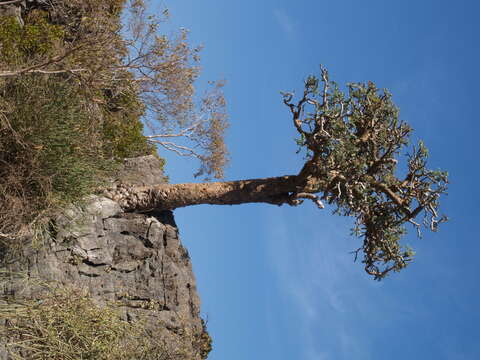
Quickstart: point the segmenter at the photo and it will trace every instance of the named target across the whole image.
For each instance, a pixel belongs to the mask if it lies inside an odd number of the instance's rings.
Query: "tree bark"
[[[300,202],[296,196],[300,188],[300,177],[296,175],[278,177],[222,182],[171,184],[162,184],[151,186],[128,186],[122,185],[113,190],[106,191],[105,195],[118,202],[125,211],[171,210],[187,206],[203,204],[222,205],[233,205],[247,203],[266,203],[278,205],[286,203],[296,205]]]

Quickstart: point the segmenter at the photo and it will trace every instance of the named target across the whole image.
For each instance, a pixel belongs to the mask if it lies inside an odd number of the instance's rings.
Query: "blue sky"
[[[479,264],[478,207],[477,178],[480,174],[477,145],[479,130],[477,89],[479,82],[479,23],[480,3],[474,1],[412,0],[392,1],[365,0],[307,1],[262,0],[258,1],[178,0],[166,3],[155,0],[151,6],[168,5],[171,15],[171,28],[184,27],[191,30],[192,44],[204,44],[202,80],[226,78],[226,93],[231,124],[227,138],[232,160],[226,174],[228,179],[254,178],[298,173],[303,159],[295,154],[294,131],[278,91],[298,89],[306,75],[317,72],[320,62],[329,69],[331,78],[339,83],[373,81],[380,87],[388,88],[401,111],[401,117],[415,128],[414,139],[423,139],[431,151],[429,167],[449,170],[451,182],[449,194],[442,202],[442,208],[452,219],[436,233],[429,233],[419,240],[412,231],[404,240],[417,251],[416,261],[400,274],[394,274],[380,283],[368,277],[349,252],[359,247],[358,239],[349,238],[350,221],[319,210],[309,203],[297,208],[277,207],[267,205],[201,206],[177,210],[176,217],[182,239],[190,252],[205,315],[215,344],[209,360],[284,359],[316,360],[371,359],[480,359]],[[196,163],[168,155],[167,171],[172,182],[191,182]]]

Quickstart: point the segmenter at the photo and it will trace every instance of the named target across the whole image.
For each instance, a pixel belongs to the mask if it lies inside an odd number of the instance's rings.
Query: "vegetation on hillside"
[[[15,278],[25,286],[43,289],[43,296],[33,299],[8,298],[0,301],[0,319],[6,323],[0,327],[0,337],[6,344],[6,349],[12,359],[73,360],[83,359],[88,360],[123,360],[127,359],[144,360],[189,360],[196,358],[206,359],[211,349],[211,339],[205,329],[199,334],[194,334],[189,326],[182,319],[178,319],[180,326],[172,335],[160,327],[158,331],[163,330],[162,336],[152,336],[152,330],[146,324],[146,320],[128,321],[121,319],[121,304],[111,303],[100,305],[94,302],[87,292],[53,283],[46,283],[33,278],[27,279],[23,274],[15,274]],[[0,274],[0,283],[11,278],[11,274]],[[149,304],[145,304],[145,308],[154,311]]]
[[[49,218],[69,203],[81,201],[87,195],[108,184],[125,158],[149,155],[160,157],[156,148],[171,150],[201,160],[198,175],[220,177],[228,155],[222,137],[227,124],[221,82],[211,84],[211,90],[197,100],[194,84],[199,74],[199,49],[189,46],[186,30],[170,37],[161,34],[162,24],[168,17],[167,11],[159,18],[147,14],[145,4],[139,0],[56,0],[28,2],[22,10],[22,22],[15,16],[0,16],[0,254],[2,258],[24,244],[23,240],[38,236],[50,230]],[[96,304],[87,293],[54,284],[41,284],[45,291],[37,299],[27,299],[7,296],[0,298],[0,318],[5,326],[0,326],[0,336],[10,356],[16,359],[130,359],[183,360],[194,358],[206,358],[211,349],[211,340],[205,328],[198,335],[189,323],[172,333],[159,323],[160,334],[152,334],[152,326],[140,321],[124,321],[117,303]],[[14,274],[7,273],[4,278],[11,280]],[[28,287],[36,285],[27,279]]]
[[[188,46],[187,32],[183,31],[176,36],[168,37],[160,34],[161,26],[167,15],[159,18],[148,15],[143,1],[109,0],[105,1],[87,0],[60,1],[29,3],[23,14],[23,24],[11,15],[0,18],[0,240],[13,239],[29,232],[32,225],[39,225],[51,211],[68,202],[77,201],[103,184],[125,158],[157,153],[157,146],[195,157],[202,161],[198,175],[221,177],[227,154],[222,135],[226,127],[225,103],[221,91],[222,83],[215,83],[211,92],[196,102],[194,85],[199,73],[199,49]],[[181,137],[186,138],[192,144],[170,141]],[[147,129],[150,137],[144,135]]]

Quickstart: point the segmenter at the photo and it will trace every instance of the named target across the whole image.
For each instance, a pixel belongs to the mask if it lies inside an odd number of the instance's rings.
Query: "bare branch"
[[[53,64],[57,64],[73,54],[77,51],[86,46],[88,44],[82,44],[66,51],[64,54],[55,56],[41,63],[32,65],[28,67],[19,70],[11,71],[4,71],[0,72],[0,77],[9,77],[16,76],[24,74],[33,73],[51,74],[68,73],[72,73],[76,72],[87,71],[87,69],[71,69],[49,70],[43,70],[43,68]]]
[[[298,193],[293,196],[294,200],[298,201],[298,199],[308,199],[314,202],[315,205],[320,209],[324,209],[324,207],[325,207],[323,203],[317,195],[309,193]]]
[[[0,77],[11,77],[20,75],[25,74],[30,74],[35,73],[52,75],[56,74],[69,73],[74,73],[88,71],[88,69],[76,69],[54,70],[49,70],[33,69],[35,70],[30,70],[26,71],[22,70],[10,72],[0,72]]]
[[[197,158],[201,160],[202,158],[200,154],[193,149],[186,146],[179,145],[175,143],[171,142],[157,140],[153,139],[149,139],[149,142],[157,144],[161,146],[170,151],[172,151],[181,156],[192,156]]]
[[[0,2],[0,6],[4,5],[17,4],[21,3],[25,0],[9,0],[11,1]]]
[[[183,137],[191,137],[193,132],[201,126],[206,123],[207,123],[207,120],[200,120],[196,122],[177,133],[160,134],[148,135],[144,136],[148,139],[164,138]]]
[[[328,110],[329,106],[328,94],[329,86],[328,72],[324,66],[320,65],[322,81],[323,81],[323,92],[322,101],[323,99],[322,108]]]

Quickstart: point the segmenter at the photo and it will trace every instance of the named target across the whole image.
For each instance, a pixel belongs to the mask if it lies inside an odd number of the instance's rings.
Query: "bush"
[[[198,356],[205,360],[211,348],[211,340],[204,327],[202,335],[194,335],[189,325],[185,324],[173,333],[167,334],[156,331],[152,332],[151,325],[147,326],[147,322],[141,319],[130,322],[122,320],[118,309],[114,304],[101,306],[92,301],[87,293],[58,285],[48,284],[29,279],[25,282],[30,286],[40,286],[45,290],[41,298],[29,300],[16,300],[0,301],[0,318],[6,325],[0,327],[0,339],[12,359],[73,360],[81,359],[91,360],[190,360]]]
[[[42,300],[0,305],[0,316],[7,320],[8,324],[3,331],[2,338],[7,341],[7,351],[17,359],[115,359],[114,354],[115,347],[119,345],[121,338],[128,328],[128,323],[121,321],[117,313],[108,307],[102,308],[95,306],[87,296],[77,291],[64,290],[57,290]]]
[[[144,111],[134,87],[129,87],[128,76],[126,72],[126,83],[103,81],[100,88],[88,83],[89,79],[79,78],[70,73],[54,75],[32,74],[0,79],[0,241],[21,236],[31,225],[66,203],[79,200],[103,184],[123,158],[156,154],[156,148],[148,143],[143,134],[142,116]],[[29,11],[25,19],[25,26],[21,27],[13,17],[0,18],[0,64],[22,68],[39,59],[45,59],[59,54],[58,49],[66,45],[65,34],[70,34],[72,24],[50,23],[48,12],[37,9]]]
[[[102,131],[102,135],[104,140],[104,151],[109,157],[116,158],[122,158],[133,157],[152,154],[156,156],[156,147],[148,142],[146,138],[143,134],[144,127],[142,122],[138,120],[144,115],[144,106],[135,95],[122,93],[114,96],[109,92],[104,93],[105,103],[108,104],[103,113],[104,119]]]
[[[6,64],[21,64],[32,60],[39,56],[49,55],[63,38],[64,32],[61,26],[55,25],[48,22],[47,17],[47,13],[40,11],[34,11],[27,17],[25,26],[21,26],[15,17],[8,17],[0,18],[0,36],[1,52],[0,61]]]

